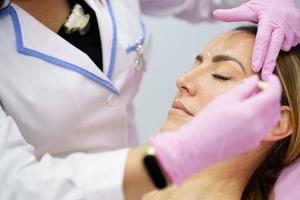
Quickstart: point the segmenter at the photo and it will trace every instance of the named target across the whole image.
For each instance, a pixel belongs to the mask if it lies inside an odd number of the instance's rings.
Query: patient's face
[[[232,32],[223,33],[214,38],[201,53],[196,59],[191,69],[180,77],[177,81],[178,92],[175,97],[172,108],[168,114],[167,120],[160,131],[168,131],[176,129],[187,122],[210,102],[216,96],[229,90],[240,83],[245,78],[253,74],[251,67],[252,52],[254,44],[255,38],[253,35],[239,31],[230,31]]]

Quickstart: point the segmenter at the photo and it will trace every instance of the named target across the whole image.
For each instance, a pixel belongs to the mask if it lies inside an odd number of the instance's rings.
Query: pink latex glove
[[[155,149],[159,161],[162,167],[175,184],[180,185],[186,178],[195,173],[212,164],[253,149],[258,146],[267,133],[275,126],[280,117],[281,86],[277,76],[271,75],[268,79],[268,83],[270,84],[270,88],[256,94],[257,88],[258,78],[254,76],[248,79],[243,83],[229,92],[219,96],[215,99],[189,122],[176,131],[155,135],[150,140]]]
[[[275,188],[275,200],[299,200],[300,198],[300,159],[297,160],[297,161],[283,171],[280,176],[276,183]]]
[[[222,9],[214,11],[214,14],[217,19],[228,22],[239,22],[241,21],[258,22],[258,32],[253,54],[253,70],[258,73],[262,68],[262,77],[264,81],[273,71],[275,67],[277,58],[280,50],[289,51],[293,47],[300,43],[300,11],[297,9],[293,0],[250,0],[239,7],[231,9]]]

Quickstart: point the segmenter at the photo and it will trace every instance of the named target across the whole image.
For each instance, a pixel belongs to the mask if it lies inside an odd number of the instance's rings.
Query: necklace
[[[69,16],[65,24],[64,25],[65,31],[67,34],[71,34],[77,31],[79,31],[80,35],[84,35],[89,31],[90,27],[90,15],[88,14],[84,14],[84,11],[81,5],[77,4],[75,4],[70,15]]]

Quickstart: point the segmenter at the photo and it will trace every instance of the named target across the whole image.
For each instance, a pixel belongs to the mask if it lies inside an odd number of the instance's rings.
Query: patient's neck
[[[234,200],[240,199],[247,182],[251,176],[254,170],[248,169],[242,170],[235,165],[228,165],[220,164],[214,165],[191,177],[182,185],[181,191],[185,191],[185,195],[191,195],[193,196],[196,192],[199,199],[201,196],[201,200],[227,199]],[[191,197],[187,199],[192,199]]]
[[[240,200],[244,190],[248,182],[255,170],[264,159],[268,149],[264,148],[260,148],[252,152],[246,153],[229,160],[227,160],[211,166],[203,170],[199,173],[189,178],[182,186],[183,187],[176,191],[180,193],[176,195],[179,196],[182,191],[187,199],[216,200],[214,199],[231,200]],[[197,196],[195,199],[195,194]]]
[[[244,190],[252,175],[265,158],[267,154],[272,147],[272,144],[263,142],[262,144],[253,151],[241,155],[225,161],[212,165],[198,173],[193,175],[189,178],[178,188],[174,186],[170,187],[165,190],[153,192],[147,195],[143,200],[180,200],[184,199],[193,200],[220,200],[218,199],[227,200],[240,200]]]

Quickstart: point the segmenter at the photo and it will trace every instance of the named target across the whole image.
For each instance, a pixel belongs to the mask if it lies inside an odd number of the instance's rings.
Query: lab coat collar
[[[67,69],[72,70],[83,75],[88,78],[100,84],[106,88],[117,94],[119,94],[117,89],[114,86],[110,80],[94,63],[86,54],[81,51],[52,31],[43,25],[21,8],[14,4],[13,4],[11,8],[11,14],[13,18],[16,31],[17,43],[18,52],[44,60],[53,64],[58,67],[62,67]]]
[[[111,79],[113,74],[116,57],[117,45],[117,27],[116,22],[112,8],[111,2],[108,0],[94,1],[96,0],[85,0],[88,5],[93,9],[95,10],[96,15],[98,22],[100,30],[102,48],[103,60],[103,71],[109,79]]]
[[[0,1],[1,2],[0,5],[0,10],[3,9],[4,9],[10,5],[11,4],[11,0],[4,0]],[[98,0],[100,1],[102,0]]]

